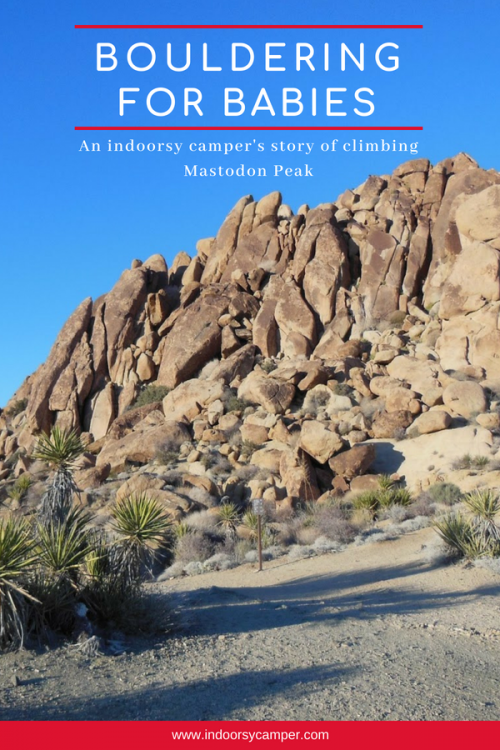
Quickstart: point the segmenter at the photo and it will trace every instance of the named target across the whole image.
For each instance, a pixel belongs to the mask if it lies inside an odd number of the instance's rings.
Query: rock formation
[[[454,429],[474,419],[486,444],[498,427],[496,394],[500,386],[500,172],[482,169],[465,153],[432,166],[425,158],[404,163],[390,175],[370,176],[363,185],[311,210],[305,205],[294,215],[276,191],[258,201],[245,195],[230,212],[215,238],[200,240],[194,258],[180,252],[169,269],[161,255],[133,262],[110,292],[97,300],[85,299],[65,323],[45,363],[25,381],[0,414],[0,495],[21,472],[34,470],[30,456],[37,434],[57,425],[79,431],[89,448],[78,475],[82,489],[92,493],[118,473],[140,474],[177,518],[198,503],[187,502],[181,488],[195,486],[208,497],[236,494],[245,467],[256,467],[261,480],[252,483],[251,493],[283,504],[344,491],[355,477],[368,471],[375,457],[372,440],[396,439]],[[173,456],[182,476],[180,491],[167,495],[159,476],[168,456]],[[136,407],[136,399],[148,388],[152,403]]]

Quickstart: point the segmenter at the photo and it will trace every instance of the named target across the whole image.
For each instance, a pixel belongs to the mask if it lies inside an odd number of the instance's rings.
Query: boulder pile
[[[122,492],[150,490],[176,518],[241,493],[284,505],[341,494],[373,467],[380,442],[415,439],[472,425],[481,444],[492,446],[499,423],[497,394],[500,390],[500,172],[482,169],[464,152],[432,167],[426,158],[405,162],[390,175],[370,176],[363,185],[311,210],[306,204],[294,214],[276,191],[258,201],[246,195],[231,210],[215,238],[199,240],[194,258],[181,251],[169,269],[161,254],[133,262],[106,296],[82,301],[64,325],[44,365],[28,377],[0,414],[0,495],[8,505],[7,490],[17,476],[40,469],[30,458],[36,436],[56,426],[79,431],[88,448],[76,477],[89,502],[95,502],[110,481]]]

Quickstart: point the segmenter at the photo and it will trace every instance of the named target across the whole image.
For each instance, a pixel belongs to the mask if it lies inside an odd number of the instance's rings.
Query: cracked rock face
[[[368,470],[373,451],[362,451],[368,439],[396,439],[409,430],[422,435],[453,429],[455,418],[469,419],[484,414],[484,425],[492,423],[494,385],[500,383],[500,173],[483,169],[465,153],[432,166],[426,158],[405,162],[390,175],[370,176],[363,185],[313,209],[303,205],[295,216],[278,191],[258,200],[245,195],[228,214],[215,238],[199,240],[194,258],[182,251],[169,268],[161,255],[134,261],[110,292],[95,301],[84,299],[65,323],[45,363],[25,381],[0,415],[0,482],[10,482],[14,471],[23,472],[37,434],[57,426],[82,432],[97,456],[97,470],[87,467],[89,484],[106,480],[105,465],[115,472],[129,465],[149,465],[165,444],[185,455],[191,477],[208,473],[207,444],[216,445],[229,469],[237,472],[250,445],[273,479],[268,489],[277,502],[307,494],[311,499],[340,486]],[[152,410],[134,403],[147,386],[157,388]]]

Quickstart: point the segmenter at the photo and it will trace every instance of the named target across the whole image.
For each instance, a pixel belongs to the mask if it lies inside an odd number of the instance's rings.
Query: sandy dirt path
[[[462,566],[434,567],[425,562],[422,549],[435,535],[426,529],[395,540],[348,548],[344,552],[292,562],[281,559],[270,564],[259,574],[249,564],[233,570],[152,585],[157,605],[175,609],[183,629],[169,637],[132,642],[124,655],[89,660],[65,647],[50,652],[7,654],[0,657],[0,719],[121,720],[214,720],[218,719],[271,720],[496,720],[500,719],[500,578],[487,570]]]

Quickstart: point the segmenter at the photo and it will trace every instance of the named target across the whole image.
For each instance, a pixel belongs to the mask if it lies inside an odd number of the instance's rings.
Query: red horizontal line
[[[181,29],[366,29],[422,29],[424,25],[160,25],[75,25],[75,29]]]
[[[380,131],[389,130],[408,131],[423,130],[423,126],[313,126],[76,126],[74,131],[81,131],[85,130],[94,131],[253,131],[302,131],[306,130],[313,131]]]

